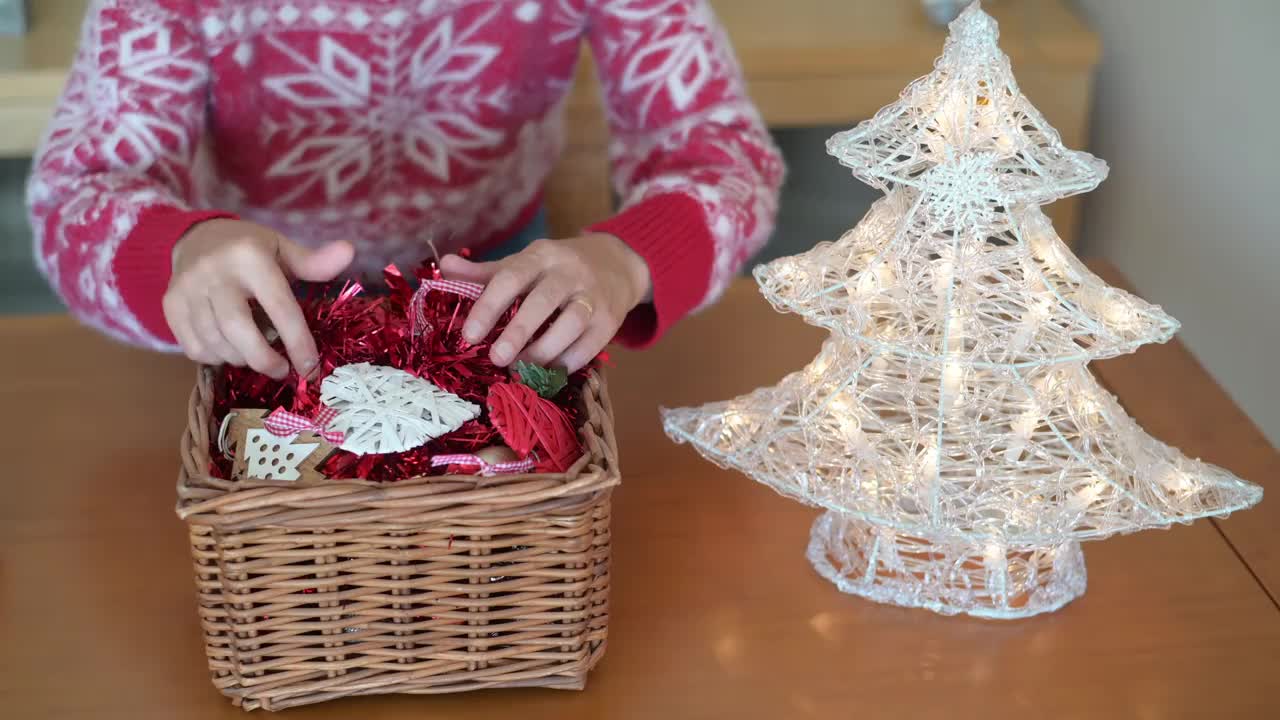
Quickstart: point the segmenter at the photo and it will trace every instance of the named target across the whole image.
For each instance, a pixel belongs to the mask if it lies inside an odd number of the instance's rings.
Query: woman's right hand
[[[173,274],[162,303],[165,317],[186,356],[200,363],[246,365],[277,380],[287,376],[290,364],[304,376],[316,366],[318,357],[315,343],[288,281],[290,276],[304,281],[323,282],[334,279],[351,264],[355,250],[348,242],[334,242],[315,250],[304,248],[270,229],[248,222],[230,219],[213,219],[196,224],[180,239],[173,252]],[[254,320],[249,301],[256,299],[283,341],[288,361],[272,348]]]

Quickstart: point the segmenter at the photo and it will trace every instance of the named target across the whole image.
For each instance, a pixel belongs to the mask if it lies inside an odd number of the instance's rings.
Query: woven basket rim
[[[412,477],[388,483],[356,478],[337,478],[308,481],[255,480],[239,481],[214,477],[209,474],[209,448],[214,367],[200,366],[189,402],[188,425],[181,442],[182,465],[177,485],[179,499],[176,510],[180,518],[222,510],[229,496],[257,496],[256,506],[322,501],[338,502],[345,498],[386,502],[454,498],[465,503],[467,498],[491,498],[499,488],[510,497],[534,503],[539,500],[589,495],[620,484],[612,408],[603,374],[591,368],[583,385],[584,420],[578,430],[585,452],[568,471],[561,473],[521,473],[489,477],[456,474]]]

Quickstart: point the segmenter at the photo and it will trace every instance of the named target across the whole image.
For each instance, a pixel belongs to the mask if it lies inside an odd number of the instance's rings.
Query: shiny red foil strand
[[[432,330],[415,337],[411,331],[408,311],[414,285],[393,267],[384,272],[385,295],[366,295],[357,284],[307,286],[299,304],[315,338],[320,366],[309,378],[293,373],[279,382],[246,368],[221,367],[215,385],[212,428],[218,428],[229,410],[236,407],[273,409],[279,406],[310,417],[319,405],[319,381],[336,367],[365,361],[403,369],[484,408],[492,385],[510,381],[509,371],[490,362],[488,349],[515,314],[515,305],[504,313],[487,339],[471,345],[462,338],[461,326],[475,301],[455,294],[434,291],[426,296],[423,308]],[[318,468],[327,477],[391,481],[419,476],[444,474],[448,468],[431,468],[430,457],[445,453],[472,453],[501,441],[485,411],[482,415],[450,434],[404,453],[358,456],[339,449]],[[580,419],[577,404],[585,372],[574,373],[569,387],[557,397],[563,414],[575,427]],[[218,477],[230,477],[231,463],[217,451],[216,438],[210,438],[211,472]],[[416,279],[440,277],[433,263],[417,269]],[[276,349],[283,353],[282,342],[274,342]]]

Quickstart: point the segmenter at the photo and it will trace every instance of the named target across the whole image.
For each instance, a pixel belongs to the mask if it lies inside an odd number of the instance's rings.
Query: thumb
[[[350,265],[354,258],[354,248],[350,243],[343,241],[330,242],[314,250],[302,246],[286,238],[281,238],[279,242],[279,256],[282,266],[297,279],[312,282],[325,282],[334,279]]]
[[[450,279],[473,282],[479,284],[487,284],[500,267],[498,262],[475,262],[451,253],[440,260],[440,271]]]

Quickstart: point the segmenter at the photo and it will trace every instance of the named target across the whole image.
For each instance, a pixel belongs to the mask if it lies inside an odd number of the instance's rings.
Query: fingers
[[[492,346],[491,358],[496,365],[504,366],[512,362],[532,338],[534,334],[563,303],[567,299],[568,289],[565,284],[549,279],[545,279],[538,283],[522,302],[515,316]]]
[[[307,375],[318,363],[318,354],[314,339],[286,278],[278,269],[272,268],[265,272],[255,274],[245,280],[246,289],[256,298],[280,336],[292,365],[300,375]]]
[[[218,364],[221,360],[205,350],[204,346],[194,328],[188,303],[185,297],[177,293],[169,292],[164,296],[162,306],[166,321],[178,342],[184,354],[196,362],[207,364]]]
[[[224,286],[215,289],[210,295],[215,316],[224,336],[243,358],[248,366],[261,373],[276,379],[282,379],[288,374],[289,366],[286,360],[269,345],[254,320],[244,293],[234,288]]]
[[[337,278],[353,261],[354,248],[347,242],[334,242],[314,250],[307,249],[267,228],[238,220],[223,219],[201,222],[184,234],[175,247],[173,273],[164,300],[165,317],[184,351],[194,360],[211,364],[223,362],[247,366],[278,379],[287,375],[290,363],[304,375],[317,365],[317,348],[290,285],[287,273],[305,281],[322,282]],[[257,300],[280,336],[290,362],[270,346],[251,311],[250,300]]]
[[[561,364],[574,371],[586,365],[611,341],[624,315],[637,303],[625,278],[625,262],[618,260],[608,244],[599,242],[599,238],[583,238],[560,241],[540,240],[511,258],[495,263],[473,263],[460,257],[445,257],[440,268],[452,276],[488,284],[472,310],[462,332],[469,342],[479,342],[491,332],[496,322],[521,294],[527,294],[517,313],[492,346],[491,358],[495,364],[506,365],[522,355],[542,365]],[[558,309],[561,315],[538,338],[534,337]],[[580,296],[585,302],[566,302]]]
[[[502,263],[503,267],[497,271],[475,303],[463,327],[463,335],[468,342],[477,343],[481,341],[491,332],[497,321],[516,299],[527,290],[539,276],[541,270],[530,260],[517,255]]]
[[[210,358],[205,364],[221,364],[244,365],[244,358],[225,337],[220,327],[210,300],[204,297],[198,297],[190,301],[191,321],[198,343],[205,354]]]
[[[500,262],[474,262],[456,255],[450,254],[440,260],[440,271],[450,279],[465,281],[481,284],[487,284],[500,269]]]
[[[213,365],[225,363],[240,366],[247,365],[264,374],[280,380],[288,373],[289,365],[269,344],[253,319],[246,292],[233,286],[223,285],[210,289],[208,293],[184,297],[176,294],[165,295],[166,318],[185,354],[197,362]],[[259,298],[280,333],[291,355],[305,358],[295,362],[295,367],[303,367],[302,363],[309,362],[308,370],[315,365],[315,347],[297,304],[290,295],[282,295],[279,286],[265,290]],[[280,282],[287,294],[288,285],[280,275]]]
[[[570,300],[563,308],[560,315],[552,324],[528,349],[526,353],[531,361],[539,365],[548,366],[567,350],[583,333],[587,329],[591,316],[591,311],[585,303]]]
[[[279,237],[277,241],[277,253],[280,265],[296,278],[311,282],[326,282],[334,279],[350,265],[354,258],[354,247],[345,241],[332,242],[313,250],[304,247],[284,237]]]
[[[171,292],[166,294],[163,300],[163,308],[166,320],[184,354],[194,361],[209,365],[229,364],[243,365],[245,360],[224,336],[216,318],[208,297],[203,294],[190,297]]]
[[[589,327],[559,358],[556,364],[565,368],[568,372],[573,373],[585,366],[595,358],[608,344],[612,339],[617,330],[617,326],[598,317]]]

